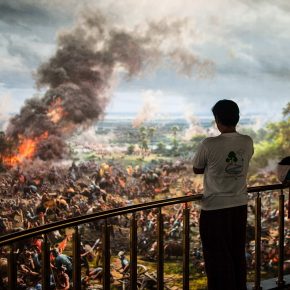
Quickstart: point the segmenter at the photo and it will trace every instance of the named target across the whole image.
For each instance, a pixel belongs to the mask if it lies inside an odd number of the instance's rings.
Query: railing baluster
[[[105,224],[103,227],[103,239],[102,243],[103,257],[103,289],[105,290],[109,290],[110,288],[110,263],[110,227],[108,224],[107,219],[105,219]]]
[[[164,288],[164,228],[163,219],[162,208],[160,207],[157,209],[159,210],[158,215],[157,231],[158,235],[157,240],[158,256],[157,265],[157,289],[159,290],[163,290]]]
[[[288,219],[290,219],[290,185],[288,188]]]
[[[278,276],[277,283],[278,287],[282,287],[285,285],[284,276],[283,265],[284,267],[284,213],[285,215],[284,208],[285,197],[284,194],[283,189],[281,189],[281,193],[279,196],[279,253],[278,272]]]
[[[258,290],[262,289],[261,284],[260,286],[261,280],[261,198],[259,192],[257,192],[257,195],[255,199],[255,283],[253,288],[254,290]]]
[[[190,228],[189,223],[190,225],[190,210],[188,207],[187,202],[183,211],[183,290],[189,290],[189,265],[190,245],[190,239],[189,234]]]
[[[81,239],[80,234],[78,230],[78,226],[76,226],[75,229],[73,236],[73,288],[74,290],[78,290],[81,289],[81,263],[80,254],[81,256],[80,249],[80,243]]]
[[[17,270],[16,255],[14,251],[14,245],[12,244],[10,248],[10,251],[8,257],[8,288],[9,290],[13,290],[17,289]]]
[[[50,284],[50,276],[51,272],[50,265],[50,245],[46,234],[43,235],[42,253],[42,288],[43,290],[47,290],[51,289]]]
[[[130,280],[131,290],[136,290],[137,288],[137,229],[136,214],[134,213],[132,213],[131,223],[130,234]]]
[[[37,235],[44,235],[44,240],[42,252],[42,270],[46,269],[42,274],[42,285],[44,290],[48,288],[49,284],[48,278],[50,273],[49,260],[49,248],[46,233],[67,227],[77,227],[78,225],[100,220],[105,220],[105,225],[102,230],[103,252],[103,289],[109,290],[111,277],[110,272],[110,227],[107,223],[110,218],[122,214],[129,214],[141,210],[149,210],[154,208],[158,208],[157,239],[158,250],[157,273],[158,289],[164,289],[164,228],[162,211],[162,207],[199,200],[201,199],[201,195],[172,198],[160,201],[156,201],[145,204],[137,205],[133,205],[119,209],[114,209],[103,212],[90,214],[61,221],[22,231],[19,233],[13,233],[0,237],[0,246],[10,245],[11,249],[8,255],[8,289],[13,290],[17,289],[17,255],[13,246],[14,243],[28,239]],[[264,186],[247,188],[249,193],[256,192],[255,207],[256,211],[255,222],[255,283],[253,289],[258,290],[262,289],[261,286],[261,201],[260,192],[288,188],[288,185],[282,184],[273,184]],[[278,279],[277,283],[279,287],[284,285],[283,276],[284,244],[284,221],[285,211],[284,206],[285,198],[285,190],[279,198],[279,211],[280,215],[279,228],[279,258]],[[188,289],[187,279],[189,279],[188,270],[189,256],[185,253],[190,251],[189,244],[187,225],[187,211],[184,211],[183,219],[184,227],[183,240],[184,246],[183,269],[184,273],[183,280],[184,289]],[[137,229],[133,225],[136,221],[133,213],[131,227],[131,266],[131,288],[135,287],[134,283],[135,277],[133,265],[137,263],[137,243],[134,245],[133,239],[137,240]],[[77,289],[81,279],[80,270],[80,262],[76,262],[77,256],[80,260],[80,250],[79,246],[74,246],[74,266],[79,270],[74,269],[74,288]],[[79,245],[81,239],[78,234],[75,234],[74,241],[74,245]],[[288,216],[290,216],[290,200],[289,198],[288,209]],[[76,275],[80,276],[77,280]]]

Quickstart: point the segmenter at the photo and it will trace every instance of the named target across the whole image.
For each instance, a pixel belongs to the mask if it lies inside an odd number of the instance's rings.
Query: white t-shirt
[[[248,136],[235,132],[231,133],[224,133],[216,137],[205,138],[198,148],[193,161],[193,167],[200,169],[204,168],[204,195],[201,204],[201,208],[204,210],[212,210],[239,206],[247,204],[247,187],[246,180],[249,163],[254,151],[252,139]]]

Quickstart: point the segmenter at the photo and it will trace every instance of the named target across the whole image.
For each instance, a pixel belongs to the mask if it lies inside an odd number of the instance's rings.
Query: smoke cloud
[[[73,138],[70,138],[70,142],[73,144],[80,145],[83,147],[89,148],[93,150],[94,150],[98,149],[104,145],[109,146],[116,138],[115,133],[111,132],[105,135],[97,135],[94,127],[91,127],[86,130],[81,132],[79,135],[75,134]]]
[[[158,96],[162,95],[162,91],[159,91],[155,92],[150,90],[143,93],[144,102],[143,105],[137,115],[134,119],[132,123],[132,127],[136,128],[140,127],[144,122],[152,120],[155,116],[157,112],[158,114],[160,104],[159,104],[158,100]]]
[[[189,140],[193,137],[197,135],[206,135],[207,133],[206,129],[201,126],[199,121],[197,117],[192,114],[189,109],[185,112],[184,116],[189,125],[189,128],[186,129],[184,135],[184,140]]]
[[[36,156],[43,160],[58,159],[65,157],[67,151],[65,142],[77,128],[86,128],[98,120],[102,119],[118,76],[128,79],[141,76],[145,72],[154,69],[160,65],[171,65],[179,72],[189,75],[195,70],[199,76],[209,75],[213,72],[214,64],[208,60],[202,60],[191,52],[182,48],[182,32],[185,26],[186,20],[169,22],[165,20],[154,23],[149,23],[144,27],[138,27],[128,30],[109,23],[107,19],[100,12],[85,10],[80,16],[76,24],[72,29],[60,32],[58,39],[58,47],[55,55],[39,67],[35,75],[36,83],[38,88],[45,88],[46,92],[43,97],[35,97],[27,100],[19,114],[12,118],[7,130],[7,135],[17,143],[20,138],[37,138],[47,132],[48,137],[39,142]]]

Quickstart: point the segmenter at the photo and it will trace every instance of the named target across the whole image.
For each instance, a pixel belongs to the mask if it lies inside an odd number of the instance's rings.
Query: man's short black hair
[[[239,120],[239,108],[237,104],[233,101],[224,99],[219,101],[213,106],[212,110],[213,114],[218,121],[223,125],[226,126],[236,126]]]
[[[284,158],[277,164],[282,165],[290,165],[290,156],[288,156]]]

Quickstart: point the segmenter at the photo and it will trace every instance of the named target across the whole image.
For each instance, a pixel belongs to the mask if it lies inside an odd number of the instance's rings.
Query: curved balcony
[[[183,206],[182,210],[182,285],[180,289],[190,289],[190,265],[191,261],[190,254],[191,235],[190,231],[191,227],[190,218],[191,204],[198,202],[202,197],[201,193],[194,195],[167,199],[165,200],[154,201],[144,204],[136,204],[121,208],[114,209],[103,212],[99,212],[72,218],[13,233],[0,237],[0,248],[5,247],[10,249],[7,256],[8,280],[8,289],[13,290],[18,289],[17,280],[18,267],[17,266],[17,256],[19,244],[24,244],[31,238],[41,236],[43,240],[42,244],[41,261],[41,285],[44,290],[51,289],[51,271],[50,267],[51,257],[51,245],[48,236],[51,232],[67,228],[73,228],[72,243],[72,280],[71,287],[76,290],[79,289],[85,289],[81,282],[82,271],[81,266],[81,230],[79,226],[99,221],[102,221],[101,233],[102,241],[102,283],[101,288],[90,288],[93,289],[111,289],[111,239],[112,218],[119,216],[130,216],[130,233],[129,237],[130,259],[129,270],[126,277],[126,283],[123,283],[123,289],[150,289],[140,286],[138,267],[138,215],[141,211],[152,210],[156,212],[157,220],[156,235],[157,245],[156,250],[157,272],[157,276],[153,278],[156,283],[156,288],[151,289],[169,289],[165,282],[164,267],[165,248],[164,237],[164,212],[165,207],[173,206],[178,204]],[[254,234],[255,238],[254,247],[254,271],[253,282],[249,284],[249,289],[289,289],[290,281],[290,275],[284,275],[285,267],[285,222],[287,211],[289,219],[290,206],[289,199],[285,201],[285,192],[289,194],[290,189],[289,186],[281,184],[275,184],[266,186],[252,187],[248,188],[248,192],[254,205],[253,209],[254,215]],[[262,243],[262,197],[267,194],[273,197],[277,196],[276,202],[279,211],[278,222],[278,246],[277,278],[265,280],[261,279]]]

